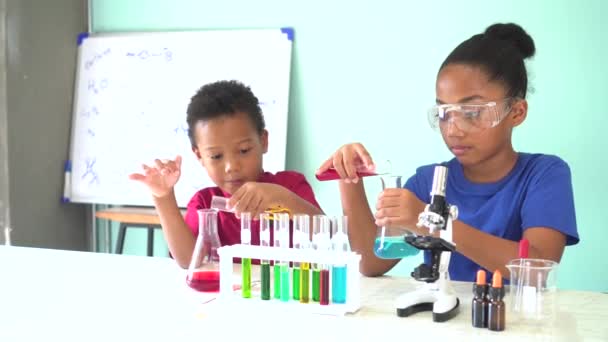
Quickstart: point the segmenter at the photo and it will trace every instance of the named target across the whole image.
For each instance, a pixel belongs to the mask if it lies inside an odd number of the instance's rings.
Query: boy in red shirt
[[[255,221],[252,222],[252,244],[259,244],[259,214],[270,208],[283,207],[291,212],[313,215],[322,214],[311,187],[302,174],[290,170],[272,174],[263,170],[262,157],[268,147],[268,134],[258,100],[249,88],[236,81],[219,81],[204,86],[193,96],[187,110],[188,131],[194,153],[216,186],[200,190],[190,200],[185,218],[181,214],[176,201],[173,189],[180,176],[182,158],[178,155],[175,160],[163,161],[156,159],[153,166],[143,165],[144,174],[132,174],[130,178],[144,183],[150,190],[162,224],[163,232],[171,254],[182,268],[188,267],[198,232],[198,219],[197,210],[210,207],[211,197],[215,195],[230,197],[229,205],[234,208],[235,213],[219,212],[218,217],[218,232],[222,245],[240,244],[240,225],[238,218],[241,212],[250,212]]]

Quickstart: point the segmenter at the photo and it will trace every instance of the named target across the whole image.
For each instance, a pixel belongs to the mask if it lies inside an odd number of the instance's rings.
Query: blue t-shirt
[[[447,163],[448,173],[446,196],[448,203],[458,206],[458,220],[480,230],[502,238],[514,241],[520,241],[524,231],[531,227],[544,227],[556,229],[567,236],[567,245],[577,244],[579,240],[577,231],[570,169],[565,161],[556,156],[539,154],[519,153],[515,167],[500,181],[493,183],[473,183],[465,178],[461,164],[454,158]],[[404,187],[413,192],[422,202],[429,203],[435,164],[420,167],[412,177],[408,179]],[[453,252],[451,258],[449,268],[451,280],[474,281],[476,272],[482,267],[458,252]],[[425,255],[425,262],[429,262],[428,251]]]

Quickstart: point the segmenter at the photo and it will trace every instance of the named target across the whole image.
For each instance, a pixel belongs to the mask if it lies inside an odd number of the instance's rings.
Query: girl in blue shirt
[[[454,154],[455,158],[445,163],[448,168],[447,201],[459,208],[459,217],[453,224],[453,240],[457,249],[450,261],[450,277],[455,280],[472,281],[479,267],[491,271],[498,269],[505,275],[509,274],[505,266],[510,260],[518,257],[518,242],[523,238],[530,240],[529,257],[560,261],[565,246],[578,242],[570,169],[566,163],[556,156],[515,152],[511,141],[512,131],[526,119],[528,108],[526,97],[528,82],[524,59],[534,56],[535,48],[533,40],[520,26],[513,24],[495,24],[458,45],[440,66],[436,83],[436,104],[428,113],[431,126],[439,130],[448,149]],[[359,270],[366,276],[383,275],[400,261],[381,259],[374,255],[373,248],[376,231],[374,225],[405,228],[419,235],[429,235],[428,229],[416,227],[418,216],[430,199],[434,165],[421,166],[407,181],[403,189],[386,189],[379,196],[374,215],[369,207],[363,185],[357,177],[356,170],[360,166],[373,167],[372,158],[361,143],[351,143],[341,147],[318,169],[318,174],[334,166],[341,178],[340,191],[344,213],[350,217],[349,237],[352,249],[363,255]]]

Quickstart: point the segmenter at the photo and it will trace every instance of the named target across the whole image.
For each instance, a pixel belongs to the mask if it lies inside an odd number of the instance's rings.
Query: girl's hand
[[[357,172],[357,170],[365,169],[372,172],[375,168],[374,163],[369,153],[361,143],[351,143],[342,146],[327,159],[319,168],[315,174],[320,174],[329,169],[334,168],[342,180],[348,183],[352,182],[357,183],[359,179]]]
[[[425,208],[425,204],[416,197],[413,193],[406,189],[388,188],[381,192],[378,199],[376,207],[377,211],[375,215],[375,222],[377,226],[385,226],[389,228],[404,228],[413,232],[419,235],[428,235],[428,229],[416,227],[419,215]]]

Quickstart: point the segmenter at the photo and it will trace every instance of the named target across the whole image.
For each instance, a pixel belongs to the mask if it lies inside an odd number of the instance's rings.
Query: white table
[[[461,302],[461,312],[456,318],[445,323],[432,323],[430,313],[420,313],[407,318],[396,317],[392,304],[393,299],[400,293],[414,288],[418,284],[411,279],[388,277],[362,279],[362,309],[354,315],[339,317],[292,313],[286,310],[243,310],[212,299],[213,295],[198,293],[185,286],[185,272],[170,259],[0,246],[0,341],[183,341],[187,338],[198,341],[228,337],[245,338],[249,341],[265,340],[326,341],[433,341],[443,339],[453,341],[521,340],[562,341],[608,341],[608,294],[560,290],[558,324],[552,329],[545,327],[536,328],[511,324],[507,316],[507,331],[495,332],[471,327],[470,316],[471,283],[454,283]]]

